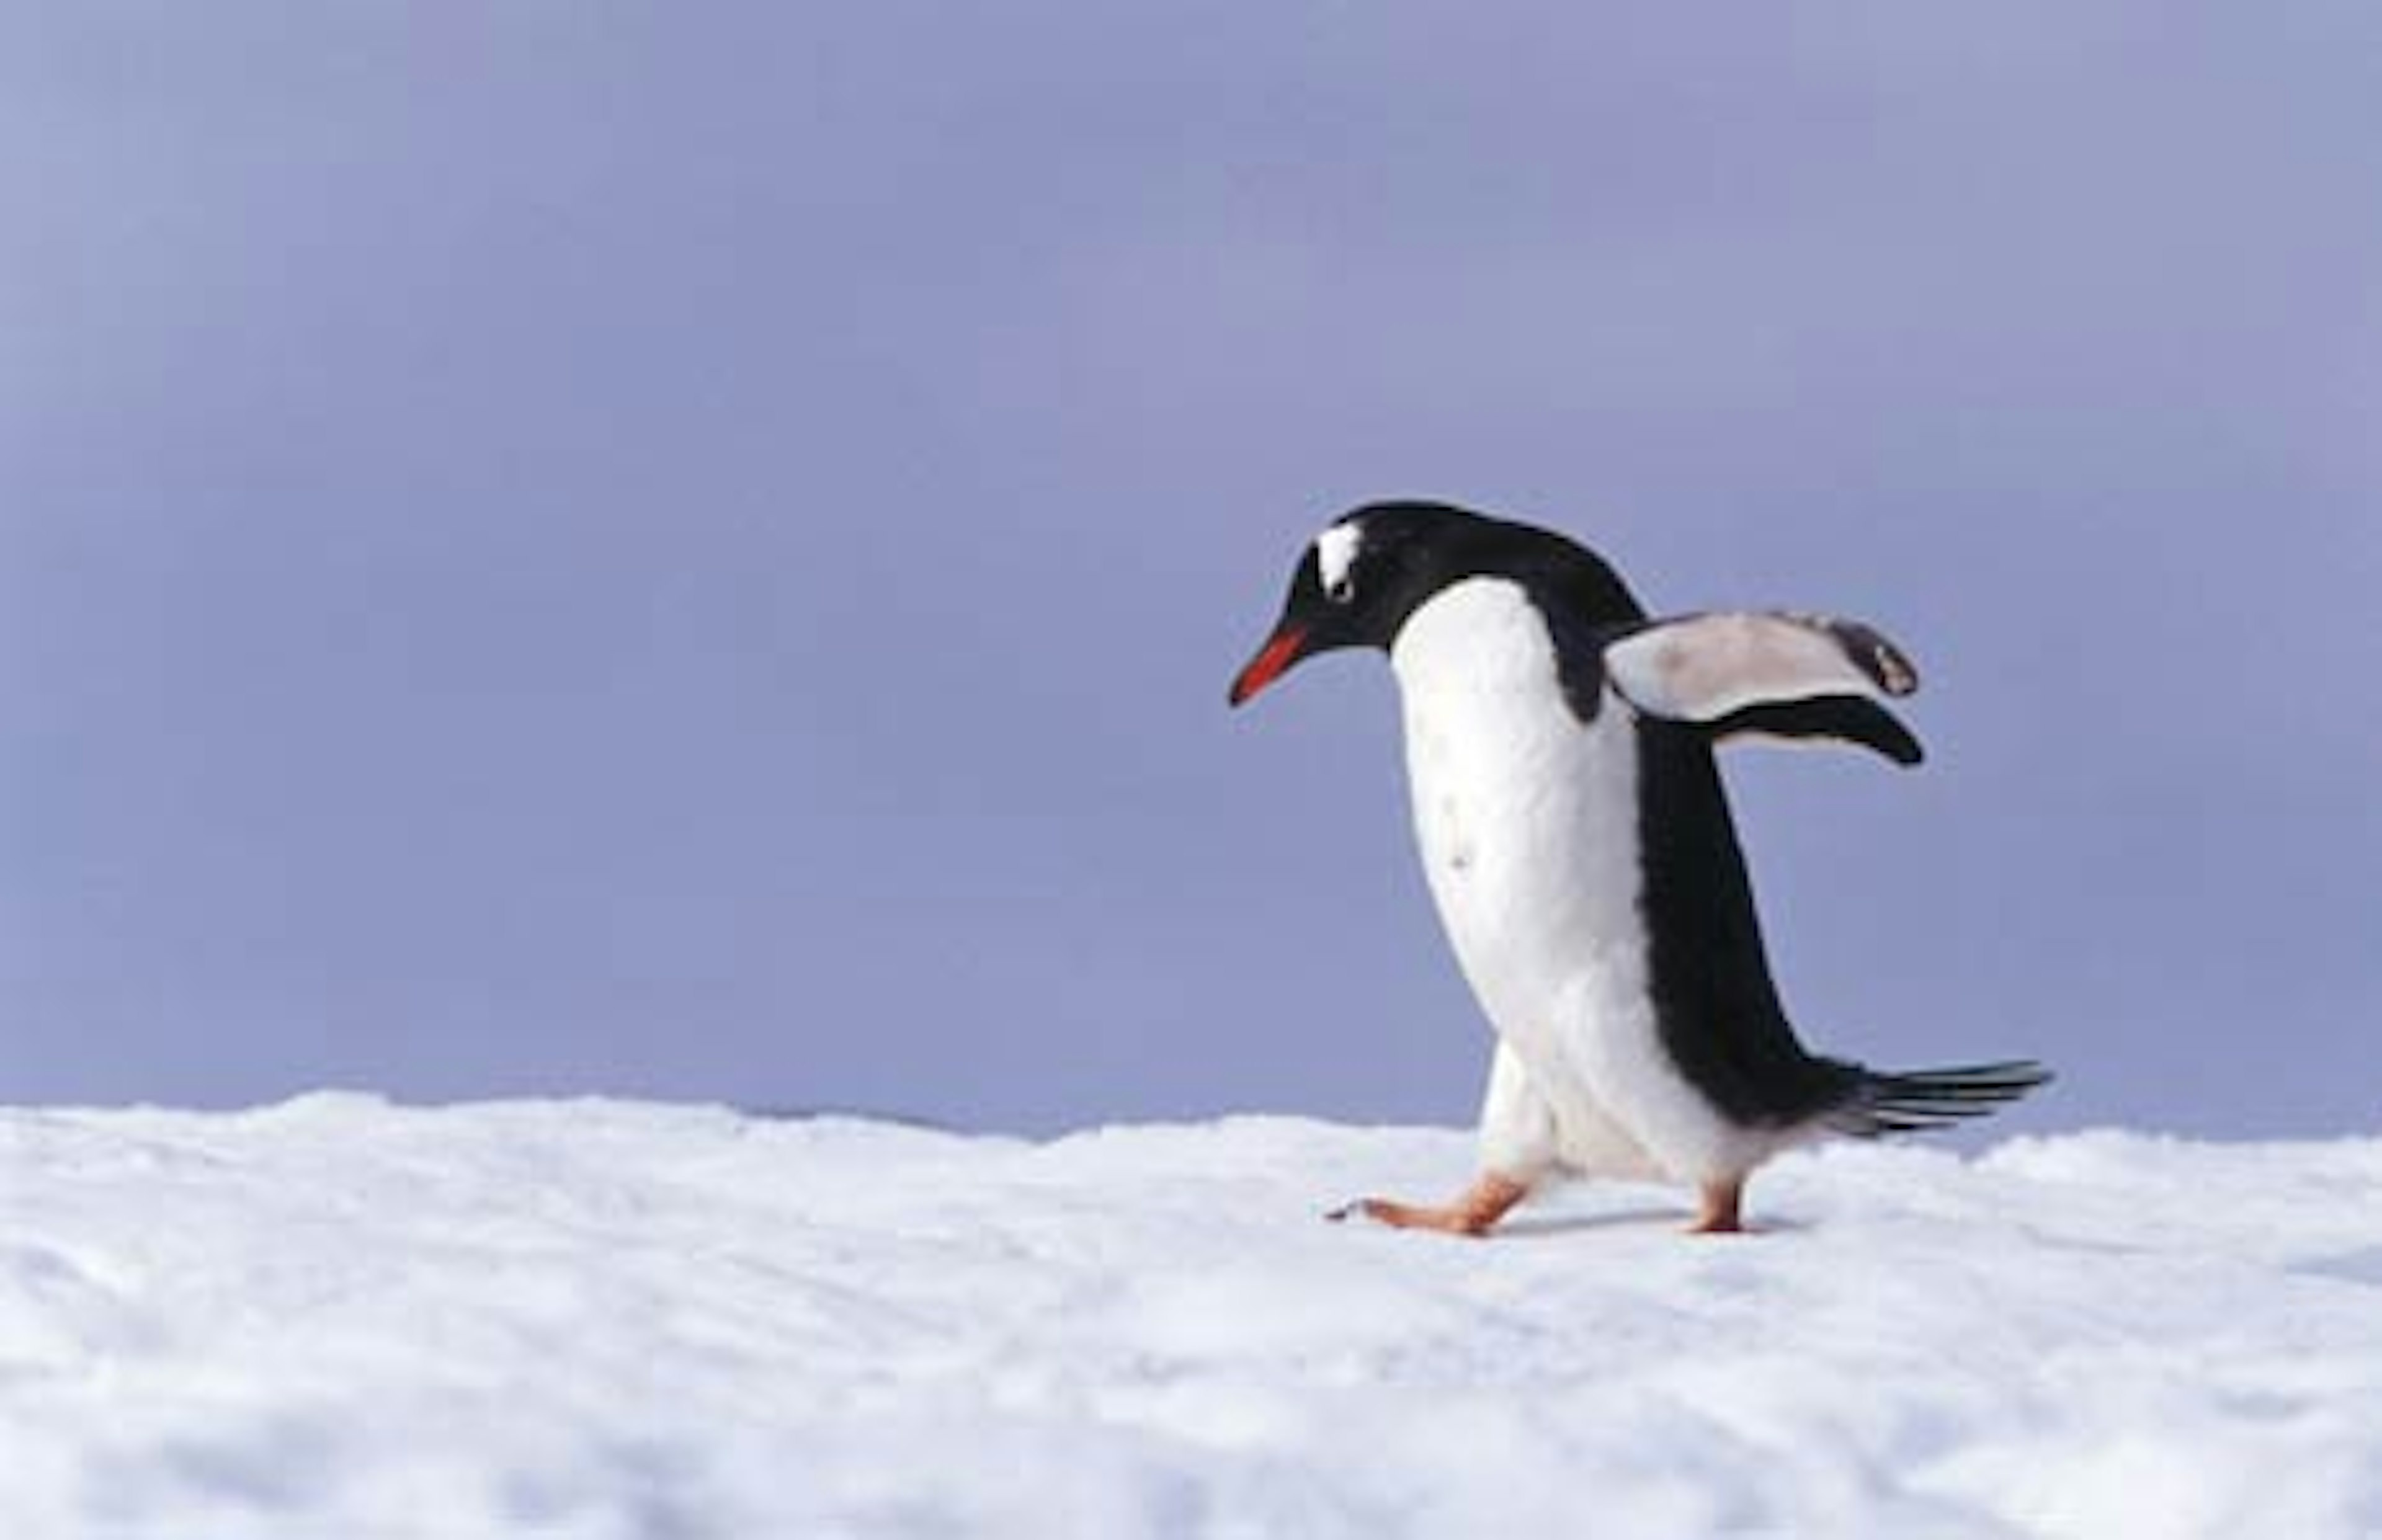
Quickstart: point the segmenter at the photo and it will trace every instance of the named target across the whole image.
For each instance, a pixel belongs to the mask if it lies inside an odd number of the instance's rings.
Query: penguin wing
[[[1872,627],[1836,617],[1791,612],[1719,612],[1653,620],[1608,643],[1602,652],[1606,679],[1616,693],[1646,715],[1701,727],[1716,740],[1754,735],[1792,739],[1835,739],[1868,748],[1900,764],[1915,764],[1924,757],[1917,739],[1881,702],[1915,691],[1918,673],[1903,653]]]

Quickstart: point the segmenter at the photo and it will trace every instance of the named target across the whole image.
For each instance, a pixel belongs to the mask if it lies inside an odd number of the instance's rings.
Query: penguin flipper
[[[1834,739],[1870,749],[1898,764],[1914,765],[1925,757],[1917,738],[1881,703],[1916,691],[1918,675],[1907,656],[1880,632],[1858,622],[1820,615],[1787,612],[1717,612],[1655,620],[1627,631],[1602,648],[1604,679],[1624,700],[1646,715],[1701,728],[1716,742],[1750,735],[1792,739]]]
[[[1602,655],[1610,686],[1640,712],[1667,720],[1712,726],[1750,708],[1846,696],[1875,702],[1911,694],[1918,687],[1917,672],[1906,655],[1882,634],[1862,623],[1825,616],[1788,612],[1715,612],[1653,620],[1605,644]]]
[[[1783,703],[1762,703],[1743,707],[1708,725],[1705,731],[1716,742],[1750,738],[1765,738],[1788,740],[1829,739],[1865,748],[1903,767],[1916,766],[1925,759],[1924,748],[1909,727],[1889,711],[1864,696],[1833,695]]]

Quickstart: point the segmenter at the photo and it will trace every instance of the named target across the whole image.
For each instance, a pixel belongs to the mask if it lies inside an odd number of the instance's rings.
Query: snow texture
[[[1320,1210],[1356,1192],[1441,1196],[1469,1174],[1465,1135],[1270,1118],[1107,1130],[1037,1144],[843,1119],[764,1120],[706,1109],[588,1102],[410,1110],[360,1096],[315,1096],[256,1113],[0,1112],[0,1535],[242,1540],[262,1537],[1231,1536],[1849,1534],[2305,1537],[2382,1534],[2382,1141],[2216,1146],[2114,1132],[2010,1143],[1971,1161],[1921,1147],[1840,1146],[1783,1159],[1753,1187],[1754,1237],[1684,1239],[1678,1195],[1655,1188],[1584,1184],[1536,1204],[1485,1243],[1320,1223]]]

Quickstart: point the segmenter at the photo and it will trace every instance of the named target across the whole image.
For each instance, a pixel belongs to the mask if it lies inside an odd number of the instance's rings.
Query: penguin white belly
[[[1564,697],[1553,642],[1539,612],[1516,584],[1476,578],[1445,588],[1406,620],[1391,655],[1401,687],[1415,823],[1431,891],[1468,984],[1528,1082],[1518,1088],[1503,1068],[1492,1082],[1483,1136],[1489,1155],[1519,1161],[1531,1121],[1528,1095],[1541,1097],[1552,1117],[1555,1161],[1589,1172],[1711,1179],[1748,1170],[1774,1147],[1774,1137],[1729,1122],[1678,1070],[1660,1037],[1641,911],[1636,720],[1625,703],[1608,694],[1593,722],[1581,724]]]

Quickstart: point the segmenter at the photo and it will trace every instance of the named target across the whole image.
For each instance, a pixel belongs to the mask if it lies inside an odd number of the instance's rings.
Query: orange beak
[[[1286,625],[1275,632],[1234,679],[1228,697],[1231,706],[1238,707],[1268,687],[1301,656],[1308,634],[1303,628]]]

